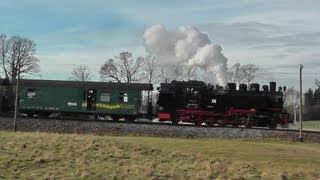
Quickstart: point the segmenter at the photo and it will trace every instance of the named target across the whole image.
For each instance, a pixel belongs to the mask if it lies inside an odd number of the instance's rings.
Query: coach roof
[[[123,89],[144,90],[153,90],[153,88],[152,84],[144,83],[126,83],[110,82],[106,82],[80,81],[72,81],[52,80],[44,80],[24,79],[20,79],[19,81],[19,85],[21,86],[42,87],[64,87],[75,88],[79,88],[108,89]]]

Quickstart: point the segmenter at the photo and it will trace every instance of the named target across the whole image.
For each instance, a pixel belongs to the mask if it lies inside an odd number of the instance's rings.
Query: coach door
[[[86,95],[87,105],[87,110],[92,111],[96,110],[96,91],[97,93],[96,89],[89,89],[89,91],[88,89],[86,93],[87,97]]]

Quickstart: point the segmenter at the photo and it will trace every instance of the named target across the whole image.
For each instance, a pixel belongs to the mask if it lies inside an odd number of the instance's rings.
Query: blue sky
[[[122,51],[131,51],[137,56],[146,54],[143,45],[142,35],[145,28],[155,24],[162,24],[171,29],[186,25],[193,25],[209,35],[212,41],[222,46],[222,52],[228,59],[229,67],[236,62],[244,63],[255,63],[264,70],[258,81],[267,81],[274,80],[284,85],[291,86],[298,86],[298,64],[304,63],[304,88],[314,87],[313,82],[315,77],[320,78],[320,14],[319,10],[320,0],[308,0],[304,1],[298,0],[220,0],[164,0],[160,1],[150,0],[119,0],[115,1],[101,0],[51,0],[1,0],[0,5],[0,18],[1,24],[0,33],[11,35],[19,35],[33,39],[37,44],[41,68],[41,79],[66,79],[70,76],[70,72],[75,65],[86,64],[93,70],[97,72],[100,66],[108,59]]]

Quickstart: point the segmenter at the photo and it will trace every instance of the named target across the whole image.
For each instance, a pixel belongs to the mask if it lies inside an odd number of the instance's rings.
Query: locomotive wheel
[[[203,123],[203,119],[200,117],[193,119],[193,121],[194,125],[199,126]]]
[[[38,114],[40,115],[38,116],[43,117],[48,117],[52,114],[48,112],[42,112]]]
[[[260,118],[256,120],[256,125],[259,127],[269,127],[270,122],[271,124],[270,120],[271,122],[270,118],[266,117],[264,118]]]
[[[120,118],[116,116],[114,116],[113,115],[112,120],[116,122],[119,121]]]
[[[210,121],[206,123],[209,127],[214,127],[215,125],[215,123]]]
[[[220,127],[225,127],[227,125],[223,124],[219,124]]]
[[[269,126],[270,129],[276,129],[277,128],[277,124],[275,123],[270,123]]]
[[[199,126],[203,123],[201,121],[197,121],[193,123],[197,126]]]
[[[239,127],[239,125],[237,124],[232,124],[232,127]]]
[[[29,113],[31,112],[27,113],[26,113],[28,117],[33,117],[34,115],[34,113]]]
[[[177,120],[172,120],[172,122],[171,120],[172,124],[176,125],[180,122]]]
[[[180,122],[179,121],[176,114],[173,114],[171,122],[172,122],[172,124],[176,125]]]
[[[126,121],[130,122],[134,122],[135,120],[135,118],[131,117],[127,118],[126,117]]]

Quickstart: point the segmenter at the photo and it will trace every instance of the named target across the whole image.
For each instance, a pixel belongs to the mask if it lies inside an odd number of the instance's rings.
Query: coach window
[[[36,90],[34,89],[27,89],[27,98],[29,99],[36,98]]]
[[[128,102],[128,94],[123,92],[121,93],[120,94],[120,102]]]
[[[110,102],[110,93],[106,92],[102,92],[104,93],[101,93],[100,97],[100,101],[103,102]]]

